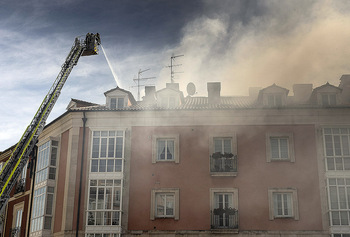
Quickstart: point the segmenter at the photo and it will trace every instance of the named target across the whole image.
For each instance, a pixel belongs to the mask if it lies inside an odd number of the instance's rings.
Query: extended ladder
[[[30,124],[25,131],[10,157],[5,164],[0,172],[0,214],[3,212],[10,197],[10,193],[28,160],[30,154],[37,141],[39,136],[43,129],[46,121],[52,109],[60,94],[61,90],[65,83],[71,71],[76,64],[81,56],[94,55],[98,53],[98,46],[100,43],[100,38],[98,33],[96,34],[88,33],[83,41],[78,38],[77,37],[56,79],[44,99]]]

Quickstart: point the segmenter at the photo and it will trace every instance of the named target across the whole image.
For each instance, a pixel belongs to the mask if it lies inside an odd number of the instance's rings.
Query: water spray
[[[113,69],[109,60],[101,43],[100,45],[102,50],[108,64],[114,78],[118,87],[120,84],[118,82],[119,80]]]

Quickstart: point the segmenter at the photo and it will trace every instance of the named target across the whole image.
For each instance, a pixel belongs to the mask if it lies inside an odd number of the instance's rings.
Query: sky
[[[221,94],[225,96],[248,95],[249,87],[266,87],[275,83],[290,90],[289,95],[293,94],[293,84],[304,83],[313,84],[314,88],[327,83],[338,86],[341,75],[350,73],[350,0],[295,0],[291,1],[273,0],[101,0],[62,0],[58,1],[34,0],[0,0],[0,70],[0,151],[7,149],[18,141],[25,130],[61,69],[63,63],[76,37],[83,37],[88,33],[100,33],[103,48],[118,79],[114,78],[102,50],[98,56],[81,57],[77,65],[73,69],[49,118],[48,123],[65,112],[71,98],[102,104],[106,103],[103,93],[117,86],[132,92],[137,100],[137,88],[134,79],[138,77],[138,72],[145,70],[141,78],[156,77],[142,82],[148,85],[155,85],[158,90],[164,88],[170,81],[170,56],[184,55],[174,60],[175,81],[187,97],[186,86],[190,81],[196,85],[196,96],[207,96],[206,82],[220,81],[222,85]],[[144,88],[140,87],[140,95],[144,95]]]

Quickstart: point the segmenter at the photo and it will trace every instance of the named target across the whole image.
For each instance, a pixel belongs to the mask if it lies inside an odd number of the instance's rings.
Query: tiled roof
[[[170,109],[178,110],[182,110],[215,109],[239,109],[250,108],[255,107],[256,100],[249,97],[245,97],[221,97],[221,102],[216,104],[208,103],[208,97],[187,97],[184,99],[184,103],[176,107]],[[129,111],[152,110],[162,110],[167,108],[160,107],[155,104],[148,104],[142,101],[130,106],[120,109],[110,109],[104,105],[98,105],[83,107],[69,109],[72,111],[105,111]]]

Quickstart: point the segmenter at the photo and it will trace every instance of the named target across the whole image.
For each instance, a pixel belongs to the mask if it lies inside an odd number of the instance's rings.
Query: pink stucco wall
[[[321,207],[316,151],[315,128],[311,125],[296,125],[292,126],[190,126],[168,127],[133,127],[131,138],[130,183],[129,216],[128,230],[210,230],[210,188],[238,188],[239,202],[238,206],[239,214],[239,230],[322,230]],[[209,170],[209,138],[213,133],[224,132],[229,130],[236,132],[238,151],[238,173],[236,177],[211,177]],[[290,187],[297,188],[300,220],[287,219],[269,220],[268,188],[287,188]],[[151,190],[159,188],[180,188],[180,220],[166,219],[150,220]],[[295,163],[287,162],[275,162],[267,163],[266,158],[266,134],[275,132],[293,133],[294,141]],[[160,163],[152,164],[152,135],[166,135],[169,134],[180,134],[180,163]]]

